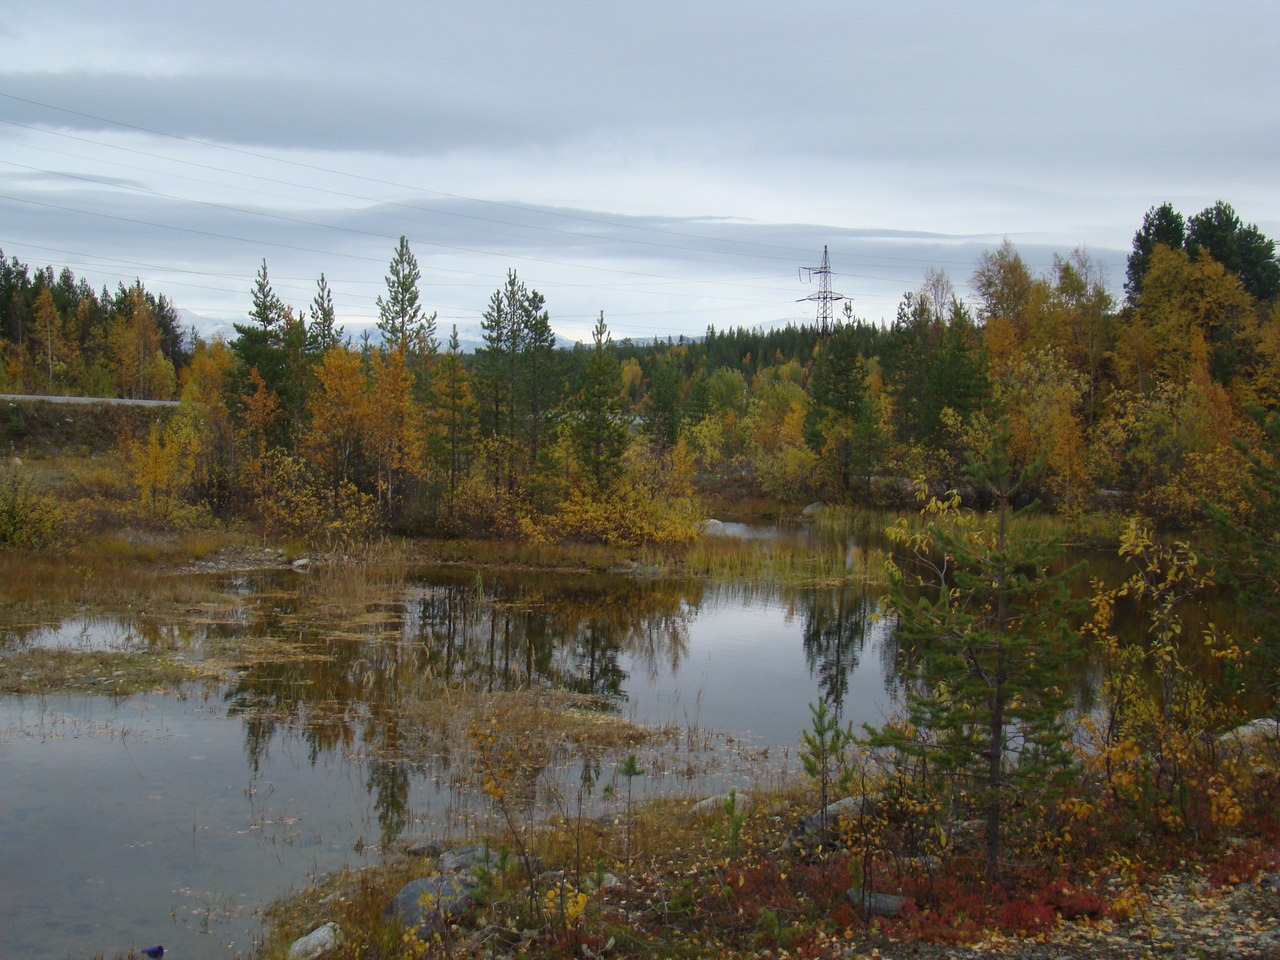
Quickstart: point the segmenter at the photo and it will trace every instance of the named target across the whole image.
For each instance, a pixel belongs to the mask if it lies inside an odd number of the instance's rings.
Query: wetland
[[[5,695],[0,698],[0,905],[0,952],[8,955],[107,956],[155,941],[203,958],[250,955],[261,935],[260,910],[268,901],[336,869],[373,863],[408,836],[463,837],[485,828],[490,812],[465,761],[467,717],[497,717],[537,733],[544,794],[600,778],[588,801],[602,811],[618,801],[605,788],[620,754],[637,752],[649,774],[636,782],[637,796],[688,796],[795,774],[794,750],[811,702],[825,698],[854,723],[882,721],[892,709],[896,681],[891,631],[876,615],[876,589],[853,583],[782,587],[585,570],[547,571],[388,563],[288,563],[266,552],[245,566],[208,562],[173,571],[152,567],[136,583],[85,584],[104,574],[41,578],[47,595],[31,584],[0,630]],[[554,811],[555,795],[538,799]]]

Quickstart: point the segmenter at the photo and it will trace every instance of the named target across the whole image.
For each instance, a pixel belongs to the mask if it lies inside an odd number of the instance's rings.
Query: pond
[[[811,703],[824,697],[854,723],[882,721],[892,707],[895,685],[891,634],[876,616],[876,598],[847,587],[783,591],[637,578],[433,570],[351,588],[337,573],[277,571],[216,577],[218,601],[161,624],[148,615],[76,619],[0,631],[0,652],[41,647],[77,650],[170,650],[190,659],[210,657],[231,665],[226,682],[188,685],[176,695],[5,697],[0,707],[0,956],[89,956],[162,942],[175,957],[235,957],[253,951],[261,905],[327,871],[373,861],[402,834],[458,836],[483,819],[485,804],[426,746],[407,743],[399,708],[441,678],[489,691],[548,686],[593,695],[624,718],[677,728],[682,761],[652,757],[637,791],[690,794],[749,783],[766,766],[775,772],[791,763]],[[417,749],[426,759],[414,764],[396,759]]]
[[[648,775],[634,782],[638,792],[699,795],[797,771],[800,731],[810,724],[809,704],[824,700],[855,726],[882,723],[899,699],[898,653],[889,621],[878,616],[878,590],[843,587],[778,589],[623,576],[425,569],[380,578],[368,569],[323,568],[206,575],[215,599],[162,621],[146,612],[33,625],[0,624],[0,653],[43,646],[77,650],[162,650],[223,666],[222,681],[187,685],[174,695],[0,697],[0,956],[81,957],[163,942],[173,956],[223,958],[250,955],[259,934],[261,905],[327,872],[374,861],[405,835],[463,836],[492,813],[455,764],[453,747],[424,737],[406,720],[414,704],[437,695],[442,681],[474,690],[560,689],[590,695],[622,717],[675,729],[666,746],[641,756]],[[1077,705],[1089,710],[1097,669],[1086,664],[1079,674]],[[569,763],[553,774],[571,780],[581,771]],[[794,534],[748,530],[761,541]]]

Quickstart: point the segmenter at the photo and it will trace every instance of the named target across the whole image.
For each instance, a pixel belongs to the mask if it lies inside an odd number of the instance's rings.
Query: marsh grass
[[[703,536],[688,548],[680,559],[679,571],[686,575],[721,581],[793,586],[838,584],[847,582],[873,584],[884,582],[884,552],[877,548],[847,547],[838,542],[807,542],[798,539],[748,540],[725,536]],[[650,560],[660,568],[665,561],[655,556]]]
[[[176,662],[164,655],[146,652],[115,653],[56,650],[31,650],[0,656],[0,693],[12,695],[35,695],[66,691],[89,692],[115,696],[125,696],[173,688],[184,683],[211,677],[208,670],[200,666]]]
[[[1040,541],[1057,541],[1070,546],[1113,547],[1118,544],[1125,518],[1122,514],[1100,512],[1071,516],[1055,514],[1040,509],[1015,513],[1009,520],[1009,536]],[[824,537],[835,539],[853,538],[857,543],[884,547],[886,528],[906,518],[908,532],[917,533],[923,530],[926,520],[918,510],[903,510],[895,511],[861,508],[844,505],[830,505],[818,511],[812,519],[814,530]]]
[[[239,534],[207,531],[185,536],[160,536],[128,530],[118,535],[91,538],[64,551],[0,552],[0,597],[11,610],[66,611],[86,604],[113,610],[143,601],[156,610],[168,605],[192,605],[210,597],[210,585],[183,568],[226,549],[236,549],[244,543]]]
[[[614,567],[626,557],[615,548],[596,544],[562,544],[489,540],[463,539],[427,542],[421,549],[419,559],[425,562],[483,567],[522,568],[541,570],[580,570],[603,572]]]
[[[600,698],[563,690],[535,689],[490,692],[471,688],[440,684],[435,697],[416,699],[401,710],[401,723],[406,729],[441,730],[452,727],[465,728],[473,718],[482,717],[507,734],[541,744],[562,743],[589,754],[596,755],[630,749],[659,738],[669,740],[674,736],[674,729],[648,727],[617,714],[612,706]]]

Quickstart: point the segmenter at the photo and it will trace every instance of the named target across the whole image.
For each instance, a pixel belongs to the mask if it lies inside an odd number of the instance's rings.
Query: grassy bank
[[[656,800],[628,808],[620,796],[608,817],[558,816],[477,837],[498,853],[497,868],[481,872],[474,905],[432,937],[407,935],[383,911],[404,883],[436,871],[438,851],[401,852],[375,868],[339,873],[269,909],[272,933],[259,957],[283,960],[293,940],[329,920],[338,923],[346,938],[336,958],[367,960],[413,957],[796,957],[829,958],[926,955],[960,944],[1001,945],[1006,956],[1060,944],[1035,956],[1077,955],[1139,958],[1181,942],[1189,955],[1211,956],[1223,932],[1265,931],[1280,913],[1280,904],[1257,881],[1278,868],[1273,794],[1262,783],[1251,786],[1247,816],[1230,831],[1210,837],[1082,838],[1061,843],[1050,856],[1011,863],[1004,885],[993,888],[981,879],[981,836],[962,831],[932,854],[903,857],[890,852],[913,817],[842,820],[833,841],[797,843],[794,826],[817,805],[807,782],[721,797],[696,810],[689,800]],[[905,901],[894,916],[877,915],[846,895],[863,884]],[[539,865],[533,874],[521,868],[522,852]],[[1270,956],[1238,949],[1238,957]],[[1198,928],[1193,917],[1212,918]]]

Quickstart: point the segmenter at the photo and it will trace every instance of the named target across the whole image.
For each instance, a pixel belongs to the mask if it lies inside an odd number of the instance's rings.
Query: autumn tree
[[[115,310],[108,342],[115,378],[122,396],[140,399],[172,399],[176,386],[176,375],[173,363],[163,354],[163,332],[157,321],[155,308],[139,284],[126,289]]]
[[[1105,284],[1101,269],[1083,249],[1077,248],[1067,258],[1055,254],[1052,284],[1039,328],[1044,332],[1039,341],[1041,349],[1048,348],[1056,350],[1068,365],[1084,377],[1085,389],[1085,417],[1090,423],[1096,417],[1099,399],[1107,393],[1109,386],[1107,365],[1114,343],[1115,331],[1114,304]]]
[[[375,353],[372,362],[373,391],[375,398],[368,440],[376,469],[378,501],[385,517],[392,520],[399,520],[411,483],[424,476],[424,433],[420,408],[413,396],[414,381],[408,359],[403,351],[394,349],[386,353]]]
[[[373,490],[373,479],[370,459],[375,421],[375,402],[359,354],[337,345],[324,354],[315,371],[316,384],[309,398],[310,426],[303,440],[302,449],[307,460],[325,481],[332,492],[347,482],[360,489]]]
[[[1231,205],[1221,200],[1187,220],[1167,202],[1148,211],[1139,230],[1135,234],[1127,268],[1126,290],[1131,304],[1138,305],[1153,255],[1158,247],[1185,251],[1193,260],[1203,251],[1239,280],[1247,293],[1260,301],[1272,301],[1280,292],[1280,262],[1276,259],[1275,243],[1260,232],[1256,225],[1243,223]]]
[[[1156,248],[1161,246],[1176,250],[1184,249],[1186,239],[1186,225],[1184,217],[1173,208],[1172,204],[1166,202],[1148,210],[1139,229],[1135,234],[1132,243],[1132,250],[1127,261],[1125,289],[1130,305],[1136,305],[1141,294],[1143,281]]]
[[[971,285],[978,295],[977,315],[983,329],[983,337],[994,375],[998,375],[1012,362],[1032,331],[1035,320],[1049,295],[1048,285],[1043,279],[1034,276],[1011,242],[1007,238],[996,251],[984,253],[971,279]]]
[[[757,373],[751,394],[745,426],[749,445],[750,459],[758,484],[768,494],[788,501],[796,501],[813,494],[823,459],[806,443],[805,426],[810,402],[800,384],[780,375],[777,367],[769,367]]]
[[[69,334],[64,319],[54,302],[52,291],[44,287],[36,299],[30,343],[37,360],[37,367],[46,393],[54,393],[64,386],[78,364],[79,352],[77,339]]]
[[[181,415],[194,425],[190,484],[196,502],[204,502],[216,516],[225,516],[237,498],[241,483],[239,472],[240,452],[229,401],[234,395],[235,357],[223,339],[209,341],[197,340],[188,366],[184,369],[180,397]]]
[[[1239,279],[1205,253],[1192,257],[1186,251],[1159,246],[1152,254],[1135,310],[1117,335],[1113,359],[1116,385],[1122,389],[1151,390],[1159,381],[1185,383],[1201,368],[1221,383],[1229,384],[1252,366],[1257,323],[1256,306]]]
[[[1034,475],[1034,492],[1047,494],[1068,512],[1078,512],[1088,505],[1092,493],[1084,417],[1087,379],[1069,365],[1056,349],[1047,348],[1030,352],[1006,369],[993,385],[992,415],[976,418],[970,423],[970,445],[975,453],[988,446],[996,435],[1007,430],[1007,455],[1016,468],[1024,469],[1039,461],[1044,468]]]

